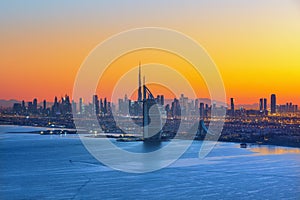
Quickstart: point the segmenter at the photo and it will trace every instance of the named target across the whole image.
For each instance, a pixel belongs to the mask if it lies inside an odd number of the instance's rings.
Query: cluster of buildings
[[[43,99],[43,102],[39,103],[38,102],[37,98],[34,98],[33,101],[30,101],[26,103],[25,103],[24,99],[21,103],[14,103],[12,108],[14,114],[30,116],[28,115],[36,115],[51,116],[55,116],[59,115],[64,116],[71,115],[72,113],[72,107],[71,105],[69,96],[66,95],[65,97],[61,97],[61,101],[60,99],[59,101],[57,97],[54,98],[54,102],[52,106],[50,107],[47,106],[47,101]]]
[[[110,115],[114,113],[121,115],[142,116],[142,106],[141,101],[134,101],[128,98],[126,94],[123,99],[118,99],[117,105],[111,102],[107,101],[107,98],[99,98],[98,95],[94,95],[92,99],[92,103],[85,104],[82,98],[80,98],[78,103],[71,101],[69,96],[67,95],[58,100],[56,96],[52,105],[51,105],[45,100],[39,103],[36,97],[33,101],[25,102],[24,100],[20,103],[14,103],[12,109],[12,114],[23,115],[63,116],[72,115],[72,111],[77,114],[91,114],[95,113],[98,115]],[[214,103],[210,104],[202,102],[200,99],[190,99],[183,94],[177,99],[169,100],[167,104],[164,95],[157,95],[157,97],[152,99],[163,109],[160,110],[162,117],[175,118],[179,118],[182,116],[197,116],[201,118],[206,118],[210,116],[211,110],[213,108],[217,110],[217,105]],[[298,106],[290,102],[283,105],[276,105],[276,95],[272,93],[269,107],[267,98],[260,98],[258,104],[258,108],[254,110],[246,110],[242,108],[236,109],[235,101],[234,97],[230,99],[230,106],[226,108],[220,105],[219,109],[227,109],[227,115],[230,116],[257,115],[279,114],[296,113],[298,112]]]
[[[267,98],[260,98],[259,101],[258,105],[258,109],[254,110],[247,110],[247,111],[244,109],[235,109],[235,107],[234,98],[231,98],[230,101],[230,108],[227,113],[230,116],[252,115],[265,115],[265,116],[269,114],[273,115],[276,114],[286,114],[297,113],[298,111],[298,105],[294,105],[292,102],[284,104],[285,105],[278,105],[276,102],[276,94],[271,94],[270,101],[270,106],[268,110],[268,102]]]
[[[291,139],[290,134],[292,133],[300,143],[300,134],[298,137],[299,125],[299,118],[289,118],[284,126],[281,121],[286,120],[284,115],[298,112],[298,106],[288,102],[284,105],[277,105],[275,93],[270,96],[270,105],[267,98],[260,98],[258,102],[258,109],[247,110],[242,108],[236,109],[234,97],[230,99],[230,106],[228,107],[221,103],[217,104],[209,101],[204,102],[203,99],[190,99],[182,94],[179,98],[169,99],[165,99],[164,95],[160,95],[154,96],[146,85],[141,83],[141,70],[139,67],[139,75],[138,79],[139,83],[137,100],[131,100],[126,96],[122,99],[118,99],[117,105],[107,100],[107,98],[99,98],[98,95],[93,95],[91,103],[85,103],[81,97],[78,102],[73,101],[66,95],[59,100],[56,96],[52,105],[48,105],[46,100],[39,103],[36,98],[29,102],[14,103],[10,117],[6,122],[15,122],[16,124],[49,126],[61,126],[75,128],[73,118],[81,118],[88,121],[86,117],[96,113],[101,127],[104,132],[111,133],[123,133],[123,131],[116,123],[114,117],[121,117],[123,123],[127,123],[130,118],[136,120],[135,123],[147,128],[143,132],[143,139],[147,138],[150,140],[159,140],[163,137],[170,138],[174,137],[177,133],[180,123],[186,123],[186,126],[190,126],[188,121],[193,118],[199,120],[198,134],[197,137],[201,139],[206,135],[204,130],[208,124],[212,111],[216,114],[220,111],[221,115],[226,111],[227,116],[221,138],[221,140],[228,141],[249,141],[254,139],[258,141],[264,141],[269,140],[278,132],[277,136],[286,137],[286,142]],[[148,138],[147,135],[152,132],[148,127],[151,119],[151,124],[155,123],[154,129],[159,128],[159,133]],[[155,104],[155,114],[150,117],[150,109],[154,108]],[[25,120],[17,116],[30,116],[30,119],[26,117]],[[162,118],[166,118],[166,123],[162,124]]]
[[[117,114],[124,115],[141,116],[143,115],[142,110],[143,110],[141,102],[143,101],[141,100],[133,101],[129,99],[128,98],[126,94],[124,98],[125,99],[118,99],[118,105]],[[157,97],[152,99],[155,101],[156,105],[157,104],[160,106],[164,106],[164,95],[157,95]],[[139,100],[139,97],[138,98]]]
[[[190,119],[195,119],[199,121],[196,139],[203,139],[206,134],[212,111],[214,111],[214,116],[223,115],[225,110],[227,115],[220,140],[225,141],[261,142],[263,143],[282,144],[283,140],[289,145],[299,145],[300,141],[300,119],[298,113],[298,106],[290,102],[283,105],[278,105],[276,101],[276,94],[270,95],[270,105],[267,98],[259,98],[257,109],[248,109],[240,108],[236,109],[235,99],[231,97],[229,107],[224,103],[216,103],[202,99],[190,99],[182,94],[179,98],[169,99],[165,99],[164,95],[160,95],[154,96],[146,85],[141,83],[141,68],[139,68],[139,75],[138,79],[139,83],[137,100],[128,99],[127,95],[122,99],[118,99],[117,105],[107,100],[107,98],[99,98],[97,94],[93,95],[91,103],[85,103],[81,97],[78,102],[73,101],[66,95],[60,99],[56,97],[51,105],[45,100],[39,103],[36,98],[29,102],[22,101],[13,105],[12,109],[0,112],[1,116],[0,123],[5,124],[27,125],[34,126],[55,126],[60,127],[75,128],[74,119],[82,119],[84,123],[90,123],[89,116],[96,114],[102,130],[107,133],[115,133],[122,134],[128,131],[118,127],[114,117],[120,118],[122,123],[126,125],[129,120],[135,120],[135,123],[143,127],[143,137],[144,141],[149,141],[173,138],[177,133],[181,122],[187,127],[191,127]],[[153,130],[160,130],[157,134],[152,135]],[[163,125],[162,118],[167,119]],[[182,137],[189,137],[183,134]],[[147,126],[151,122],[152,126]],[[131,130],[134,134],[136,130]]]
[[[280,113],[294,113],[298,112],[298,105],[294,105],[291,101],[290,103],[286,103],[285,105],[278,105],[277,107],[277,111]]]
[[[86,115],[95,114],[101,116],[110,116],[114,113],[120,115],[143,116],[144,104],[147,100],[149,106],[154,104],[158,105],[161,117],[177,119],[183,116],[200,117],[200,119],[204,119],[210,117],[212,109],[217,114],[219,109],[221,113],[225,113],[222,111],[227,110],[227,116],[237,117],[238,116],[247,116],[251,115],[264,116],[277,114],[294,113],[298,113],[298,106],[290,102],[283,105],[277,105],[276,100],[276,95],[272,94],[270,98],[270,109],[268,109],[268,102],[267,98],[260,98],[258,104],[258,108],[254,110],[246,110],[242,108],[236,109],[234,98],[230,98],[230,106],[228,109],[225,103],[221,104],[217,107],[217,104],[213,102],[204,102],[200,99],[190,99],[182,94],[179,98],[175,98],[172,100],[165,99],[164,95],[157,95],[155,98],[144,82],[142,85],[141,74],[141,66],[139,66],[138,83],[138,96],[136,101],[130,99],[125,95],[124,99],[118,99],[117,106],[113,103],[108,101],[107,98],[100,98],[95,94],[92,98],[92,103],[85,104],[82,97],[77,103],[73,100],[71,103],[69,96],[66,95],[59,100],[55,97],[53,105],[49,107],[47,105],[47,101],[45,100],[39,104],[36,98],[26,104],[25,101],[13,104],[12,114],[23,115],[40,115],[56,117],[57,116],[69,116],[73,114],[80,115]]]
[[[72,113],[81,114],[91,114],[95,113],[98,115],[111,115],[114,113],[121,115],[142,116],[142,105],[139,100],[134,101],[130,99],[125,95],[124,99],[119,99],[117,105],[111,102],[107,101],[107,98],[99,98],[98,95],[94,95],[92,99],[92,103],[85,104],[82,98],[80,98],[78,103],[71,101],[69,96],[66,95],[59,100],[56,96],[52,105],[51,105],[45,100],[39,103],[36,97],[33,101],[25,102],[24,100],[20,103],[14,103],[12,109],[12,114],[22,115],[26,116],[33,115],[39,115],[55,117],[56,116],[65,116],[72,115]],[[230,106],[226,108],[222,106],[218,107],[215,103],[210,104],[201,102],[201,99],[190,99],[182,94],[180,98],[166,101],[164,95],[158,95],[152,98],[156,104],[160,106],[160,112],[162,117],[173,118],[179,118],[182,116],[193,116],[203,118],[209,117],[212,109],[226,109],[228,117],[229,116],[237,116],[262,115],[266,116],[269,114],[273,115],[276,114],[281,114],[298,113],[298,105],[296,105],[291,102],[281,105],[276,105],[276,95],[272,94],[270,98],[270,104],[268,105],[268,98],[260,98],[258,104],[258,108],[253,110],[246,110],[242,108],[236,109],[235,101],[234,97],[230,99]]]
[[[182,116],[196,116],[207,117],[210,111],[211,107],[207,104],[202,103],[199,99],[194,99],[196,100],[189,99],[182,94],[181,95],[179,99],[175,98],[172,100],[167,100],[171,103],[167,103],[166,104],[164,95],[157,95],[156,99],[155,97],[154,99],[156,104],[163,108],[160,112],[163,117],[174,118],[179,118]],[[131,114],[129,115],[136,116],[141,116],[142,114],[142,109],[141,104],[137,101],[133,101],[129,99],[128,98],[126,94],[124,98],[125,99],[118,99],[117,112],[117,114],[124,115]]]

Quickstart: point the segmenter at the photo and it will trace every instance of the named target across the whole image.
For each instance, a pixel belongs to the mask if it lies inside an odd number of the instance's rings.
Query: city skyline
[[[121,84],[122,86],[130,80],[135,89],[134,91],[128,90],[127,91],[131,91],[131,94],[123,93],[123,97],[114,95],[114,91],[111,91],[110,96],[102,96],[96,93],[86,101],[82,96],[72,97],[72,99],[66,94],[65,96],[61,96],[61,100],[58,100],[57,96],[54,97],[53,105],[47,107],[47,100],[49,105],[49,100],[45,99],[38,104],[37,98],[27,102],[23,99],[21,103],[15,103],[11,106],[16,114],[20,113],[25,114],[34,114],[40,112],[50,114],[50,110],[53,114],[62,112],[66,114],[71,112],[76,113],[83,113],[84,107],[87,106],[89,110],[98,114],[115,112],[115,107],[118,106],[118,112],[125,112],[127,106],[132,107],[132,115],[139,115],[141,109],[140,104],[146,100],[144,99],[151,99],[152,103],[163,106],[165,105],[164,109],[168,112],[174,113],[183,106],[184,110],[188,110],[193,115],[204,114],[204,104],[205,106],[205,113],[208,113],[208,108],[216,107],[227,108],[230,116],[235,116],[236,110],[241,110],[245,109],[250,110],[247,106],[235,103],[236,99],[232,97],[225,102],[219,101],[215,99],[203,98],[196,97],[190,98],[183,93],[178,96],[178,90],[177,92],[177,96],[169,89],[162,85],[151,82],[146,84],[146,75],[149,75],[149,69],[154,70],[147,65],[146,66],[147,72],[142,71],[142,65],[140,60],[138,67],[136,67],[130,70],[126,75],[131,77]],[[251,109],[257,110],[267,116],[270,110],[270,114],[283,113],[291,112],[294,113],[298,113],[298,105],[294,104],[290,101],[279,105],[275,94],[271,94],[269,101],[264,97],[259,99],[258,108]],[[108,68],[99,80],[97,92],[102,92],[101,90],[106,90],[107,81],[103,81],[103,77],[113,77],[113,72],[117,74],[120,70],[113,71],[112,68]],[[158,66],[155,71],[158,75],[162,66]],[[176,85],[180,85],[180,81],[177,81]],[[157,92],[153,95],[151,91]],[[180,74],[180,76],[184,76],[184,74]],[[78,110],[77,109],[77,104],[79,105]],[[164,76],[166,74],[160,73]],[[155,89],[151,88],[153,85]],[[60,106],[61,103],[64,106]],[[170,110],[170,104],[172,105]],[[50,109],[46,112],[49,107]],[[115,88],[110,89],[114,90]]]
[[[118,101],[114,102],[110,101],[107,97],[101,97],[96,94],[91,97],[92,101],[86,102],[82,97],[76,100],[72,100],[67,94],[65,96],[61,96],[60,99],[56,96],[54,97],[54,101],[40,100],[39,102],[38,98],[33,98],[32,101],[18,100],[19,103],[15,103],[9,108],[13,108],[15,104],[19,104],[18,106],[25,108],[35,107],[36,110],[41,108],[44,110],[52,107],[58,103],[68,102],[73,109],[75,104],[75,108],[78,112],[81,108],[80,105],[85,106],[92,106],[104,104],[109,103],[110,106],[119,108],[120,104],[120,100],[136,102],[142,101],[137,97],[133,98],[129,98],[126,94],[122,97],[118,98]],[[231,97],[225,107],[229,111],[228,115],[234,115],[234,111],[242,109],[250,110],[265,111],[269,112],[270,114],[290,112],[298,112],[298,105],[291,101],[283,103],[284,104],[277,103],[277,98],[276,94],[271,94],[269,98],[260,98],[256,104],[250,104],[254,107],[248,108],[244,107],[240,104],[236,104],[236,98]],[[162,98],[164,103],[161,105],[168,105],[177,100],[186,99],[187,103],[192,103],[196,108],[201,109],[201,104],[211,106],[215,105],[218,107],[224,107],[224,103],[223,105],[222,102],[215,102],[205,98],[200,98],[192,99],[188,97],[183,94],[177,98],[169,99],[165,98],[164,94],[159,94],[153,98],[158,99]]]
[[[91,1],[73,0],[30,0],[22,1],[0,0],[0,71],[0,157],[1,199],[166,199],[296,199],[300,194],[300,151],[300,0],[163,0],[151,1],[129,0],[116,1],[102,0]]]
[[[266,111],[270,110],[271,115],[272,114],[276,113],[277,106],[281,107],[281,111],[285,109],[284,106],[295,105],[292,101],[288,101],[284,102],[277,99],[275,94],[270,94],[270,98],[265,98],[265,95],[261,96],[258,103],[257,102],[253,102],[249,104],[236,103],[236,99],[239,103],[239,98],[233,97],[227,98],[227,102],[223,102],[215,99],[214,100],[207,97],[202,97],[196,96],[195,98],[191,98],[183,92],[179,96],[175,94],[169,89],[165,86],[151,82],[149,83],[145,82],[146,78],[146,75],[158,76],[160,75],[155,75],[151,72],[155,71],[155,73],[165,76],[165,74],[161,72],[159,67],[164,65],[159,65],[155,66],[157,68],[150,68],[154,66],[149,65],[144,65],[143,72],[141,62],[140,60],[138,66],[126,66],[126,68],[131,68],[129,73],[129,79],[125,79],[125,82],[129,80],[131,81],[131,84],[136,85],[134,91],[128,90],[132,93],[124,93],[119,96],[112,95],[114,91],[108,92],[110,96],[103,96],[98,94],[106,94],[102,92],[108,89],[111,90],[116,89],[106,83],[112,77],[112,73],[120,73],[121,70],[117,70],[114,68],[108,68],[105,73],[107,73],[99,79],[98,87],[96,93],[88,99],[85,99],[81,96],[77,98],[73,99],[68,94],[60,95],[61,101],[63,101],[67,98],[69,102],[85,105],[94,104],[95,100],[94,98],[95,96],[100,99],[116,104],[120,102],[120,99],[127,99],[139,102],[141,102],[143,97],[142,94],[142,85],[147,85],[147,89],[154,92],[151,95],[157,96],[158,99],[161,95],[166,101],[166,102],[170,102],[176,99],[185,98],[196,103],[197,102],[204,103],[210,105],[216,104],[222,107],[226,107],[230,110],[235,110],[236,106],[239,106],[238,109],[243,108],[250,106],[254,106],[258,105],[258,110],[262,111]],[[44,99],[38,103],[43,105],[44,109],[46,102],[51,103],[56,103],[59,96],[57,95],[51,98],[55,100],[53,102],[48,99]],[[37,105],[37,101],[38,97],[34,97],[33,101],[24,99],[22,99],[23,108],[26,101],[29,104],[33,104]],[[14,99],[8,101],[21,101],[21,99]],[[210,92],[204,87],[205,92]],[[119,77],[115,75],[114,80],[117,81],[116,77]],[[197,88],[192,88],[195,89],[201,94]],[[179,80],[175,80],[179,82],[175,84],[180,84]],[[116,60],[120,62],[121,58]],[[171,76],[170,79],[175,78]],[[202,83],[205,81],[201,79]],[[185,76],[182,73],[181,76]],[[2,106],[0,101],[0,107]],[[159,71],[152,70],[154,69]]]

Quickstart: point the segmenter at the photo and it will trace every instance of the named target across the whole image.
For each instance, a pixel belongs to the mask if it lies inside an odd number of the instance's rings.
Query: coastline
[[[69,133],[63,132],[60,130],[69,130],[73,131],[77,129],[70,129],[54,127],[53,128],[49,127],[34,126],[6,125],[0,125],[0,134],[29,134],[50,135],[63,135],[61,134],[68,135],[72,135],[76,134],[77,136],[77,133]],[[221,138],[216,142],[227,143],[237,143],[235,144],[247,143],[248,145],[265,146],[289,147],[292,148],[300,148],[300,144],[298,143],[283,143],[279,141],[272,141],[258,142],[251,140],[225,140]],[[119,142],[136,142],[143,141],[141,138],[132,136],[122,136],[121,137],[119,133],[110,133],[94,135],[87,133],[87,137],[96,138],[110,138],[115,139]],[[7,131],[3,132],[2,129],[3,127],[12,129],[11,131]],[[54,131],[53,133],[41,134],[41,132],[46,131],[51,131],[55,130]],[[192,139],[186,138],[180,138],[178,139],[185,140],[190,140]],[[194,138],[195,141],[203,141],[203,139],[200,139]],[[20,130],[18,129],[23,128],[28,129],[28,131]],[[162,140],[162,142],[165,142],[169,140],[167,140]],[[17,131],[13,131],[13,129],[15,130]],[[56,133],[55,131],[56,129],[57,131]],[[37,130],[32,130],[35,129]]]

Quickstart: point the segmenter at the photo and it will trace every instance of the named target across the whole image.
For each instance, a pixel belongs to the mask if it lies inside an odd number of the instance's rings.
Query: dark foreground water
[[[102,165],[88,153],[77,136],[45,136],[30,134],[4,133],[9,127],[0,127],[0,184],[0,199],[300,199],[300,150],[296,148],[265,146],[252,146],[246,149],[241,149],[238,144],[228,143],[218,143],[212,152],[204,159],[200,160],[198,156],[200,141],[195,141],[187,152],[176,162],[167,168],[154,172],[142,174],[133,174],[116,171]],[[139,149],[144,144],[138,141],[131,143],[121,143],[128,149]],[[15,127],[13,131],[27,129],[29,128]]]

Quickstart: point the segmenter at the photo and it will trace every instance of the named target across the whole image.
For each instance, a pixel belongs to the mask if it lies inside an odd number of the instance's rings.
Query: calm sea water
[[[116,171],[101,164],[89,154],[82,144],[79,138],[75,136],[58,136],[12,133],[3,133],[7,131],[29,131],[35,128],[0,126],[0,199],[300,199],[300,149],[294,148],[267,146],[251,146],[246,149],[239,148],[239,144],[229,143],[218,143],[211,153],[204,159],[198,159],[198,153],[201,142],[196,140],[185,154],[177,161],[170,166],[158,171],[142,174],[135,174]],[[140,142],[118,144],[129,150],[143,149]]]

